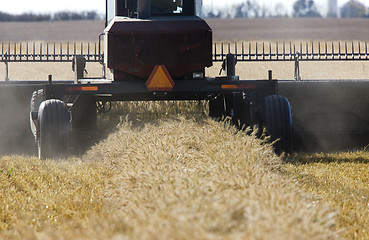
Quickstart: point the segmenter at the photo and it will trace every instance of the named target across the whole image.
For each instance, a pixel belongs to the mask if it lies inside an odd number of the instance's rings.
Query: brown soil
[[[218,41],[221,40],[268,40],[272,41],[279,40],[334,40],[338,41],[351,40],[356,40],[367,41],[369,38],[369,19],[294,19],[288,18],[274,19],[268,18],[270,19],[208,19],[207,21],[213,29],[214,39]]]
[[[206,19],[213,30],[214,39],[217,41],[224,40],[268,40],[272,41],[279,40],[337,40],[335,41],[356,40],[367,41],[369,38],[369,19],[282,19]],[[8,23],[0,23],[0,41],[31,41],[35,40],[52,41],[97,41],[99,34],[104,30],[104,21],[64,21],[60,22],[54,22],[24,23],[20,22]]]
[[[104,26],[104,21],[59,21],[57,22],[22,22],[0,23],[0,42],[7,41],[13,42],[18,41],[36,41],[34,40],[51,41],[97,41],[100,33],[103,32]]]

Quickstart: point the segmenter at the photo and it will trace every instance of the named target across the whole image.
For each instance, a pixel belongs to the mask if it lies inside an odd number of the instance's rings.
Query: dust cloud
[[[369,129],[369,112],[365,106],[369,106],[369,98],[367,94],[369,86],[369,81],[345,81],[326,81],[284,82],[279,85],[279,90],[280,94],[288,98],[291,104],[293,114],[295,142],[295,150],[322,152],[330,152],[361,149],[369,144],[369,139],[368,135]]]
[[[41,88],[41,85],[31,85],[13,84],[2,82],[0,84],[0,156],[8,154],[19,154],[36,155],[36,145],[29,126],[30,99],[34,90]]]

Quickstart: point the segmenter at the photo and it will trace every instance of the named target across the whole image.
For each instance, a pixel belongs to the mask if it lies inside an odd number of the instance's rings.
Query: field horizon
[[[367,27],[369,24],[369,19],[343,19],[321,18],[266,18],[264,19],[205,19],[209,25],[213,30],[213,39],[216,41],[305,41],[315,40],[334,41],[368,41],[369,37],[369,30]],[[98,41],[98,37],[104,30],[105,21],[91,21],[83,20],[81,21],[29,22],[1,22],[0,25],[0,42],[12,42],[35,41],[58,42],[77,41],[94,42]]]

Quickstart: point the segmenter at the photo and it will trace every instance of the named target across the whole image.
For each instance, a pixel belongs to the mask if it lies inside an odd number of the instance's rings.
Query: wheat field
[[[272,239],[339,239],[340,235],[337,229],[336,212],[326,204],[318,202],[317,197],[300,190],[297,184],[281,173],[282,160],[274,154],[270,146],[253,135],[238,131],[226,122],[214,122],[205,113],[206,103],[191,102],[179,103],[172,102],[152,103],[120,103],[110,115],[100,119],[102,125],[116,123],[106,138],[92,148],[80,158],[72,158],[59,161],[49,160],[43,161],[23,156],[7,156],[0,159],[1,205],[0,238],[26,239]]]
[[[369,200],[368,202],[369,192],[368,186],[369,178],[369,173],[368,169],[369,155],[367,150],[355,152],[307,154],[292,156],[290,163],[283,166],[287,175],[297,180],[302,188],[309,193],[319,196],[320,200],[328,204],[336,210],[338,228],[343,230],[343,235],[345,239],[368,239],[369,235],[368,227],[369,225],[368,212]]]
[[[302,154],[276,156],[267,142],[254,136],[250,128],[240,132],[226,121],[214,121],[207,115],[207,102],[132,102],[116,104],[109,114],[99,116],[99,141],[81,156],[57,161],[53,160],[40,161],[36,157],[11,155],[0,157],[0,239],[368,239],[369,220],[367,216],[369,192],[368,187],[368,154],[366,148],[359,152],[323,154]],[[365,78],[368,74],[368,63],[302,63],[301,70],[303,79],[324,78],[328,79]],[[11,80],[45,80],[50,73],[57,80],[73,80],[70,63],[43,64],[35,63],[11,63],[9,71]],[[238,63],[237,73],[243,79],[266,79],[268,70],[273,70],[275,79],[293,79],[294,63]],[[87,69],[89,76],[101,76],[101,65],[88,63]],[[221,67],[217,62],[208,72],[208,76],[217,76]],[[0,78],[5,75],[4,68],[0,67]],[[244,38],[246,43],[256,40]],[[301,39],[292,39],[298,43]]]

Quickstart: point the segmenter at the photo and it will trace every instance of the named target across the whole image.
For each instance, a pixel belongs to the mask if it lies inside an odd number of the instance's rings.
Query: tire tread
[[[42,159],[49,158],[60,158],[64,157],[67,152],[69,139],[69,124],[68,111],[65,105],[61,100],[53,99],[43,101],[39,108],[39,118],[40,138],[38,142],[39,157]]]
[[[278,95],[273,95],[265,98],[264,101],[264,123],[266,127],[268,136],[269,134],[272,142],[279,139],[274,146],[277,153],[286,152],[291,152],[292,148],[292,114],[289,102],[286,98]]]

